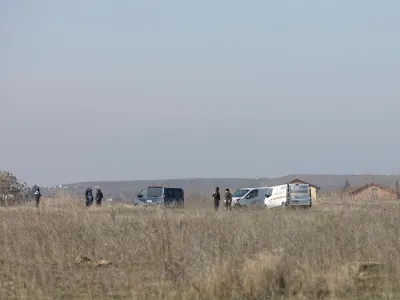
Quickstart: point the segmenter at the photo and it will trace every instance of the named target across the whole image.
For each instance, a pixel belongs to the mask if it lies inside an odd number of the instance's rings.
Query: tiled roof
[[[396,194],[397,193],[393,190],[374,183],[371,183],[367,184],[357,188],[350,192],[350,194],[354,195],[370,187],[376,187],[389,192],[392,193]]]
[[[320,187],[316,185],[312,184],[308,182],[306,182],[297,178],[295,179],[294,179],[287,183],[291,184],[289,183],[301,182],[305,184],[309,184],[311,186],[316,188],[317,190],[321,188]]]

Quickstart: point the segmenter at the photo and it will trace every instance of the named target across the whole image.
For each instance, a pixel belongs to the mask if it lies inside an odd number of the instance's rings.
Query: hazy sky
[[[245,177],[278,176],[290,173],[399,173],[400,83],[400,0],[374,1],[364,0],[342,1],[208,1],[107,1],[1,0],[0,7],[0,168],[9,170],[30,184],[49,185],[92,180],[153,179],[193,177]]]

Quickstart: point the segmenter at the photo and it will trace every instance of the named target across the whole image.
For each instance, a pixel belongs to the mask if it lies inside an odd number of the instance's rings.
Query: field
[[[315,205],[310,211],[277,210],[273,211],[213,211],[209,200],[198,198],[189,200],[186,210],[138,209],[123,205],[107,205],[85,209],[82,202],[60,195],[58,199],[44,200],[39,210],[30,205],[20,207],[0,208],[0,299],[229,299],[400,299],[400,209],[397,205],[383,206],[347,206],[335,205],[328,207]]]

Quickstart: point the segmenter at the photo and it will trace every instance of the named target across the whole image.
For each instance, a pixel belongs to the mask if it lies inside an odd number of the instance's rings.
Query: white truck
[[[297,183],[287,184],[276,186],[271,187],[266,196],[264,201],[264,205],[268,208],[279,207],[301,207],[308,208],[312,206],[311,190],[309,184]]]

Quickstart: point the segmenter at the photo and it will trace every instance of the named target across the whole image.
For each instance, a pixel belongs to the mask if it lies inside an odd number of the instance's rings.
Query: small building
[[[372,200],[379,200],[377,199],[386,200],[395,200],[399,199],[397,193],[393,190],[379,185],[374,183],[369,183],[354,190],[350,192],[350,194],[354,200],[359,200],[363,201]]]
[[[316,202],[317,200],[317,196],[318,192],[320,189],[320,187],[315,185],[301,180],[296,178],[296,179],[293,180],[289,182],[287,182],[287,184],[300,183],[304,184],[308,184],[310,185],[311,193],[311,197],[313,202]]]

